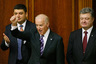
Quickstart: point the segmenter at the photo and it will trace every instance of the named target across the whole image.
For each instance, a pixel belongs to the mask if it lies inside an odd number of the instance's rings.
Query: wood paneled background
[[[10,20],[9,20],[10,18],[13,14],[13,7],[17,4],[25,4],[28,10],[28,19],[33,22],[35,22],[34,20],[35,16],[42,13],[47,15],[49,17],[50,23],[50,27],[52,31],[57,33],[58,34],[63,37],[64,46],[65,56],[66,56],[68,41],[70,33],[70,32],[75,30],[79,28],[80,28],[79,21],[79,11],[84,7],[92,7],[92,0],[13,0],[15,1],[11,0],[0,0],[0,24],[1,24],[0,27],[0,38],[1,36],[0,41],[0,45],[1,43],[3,38],[2,33],[4,32],[5,28],[6,25],[10,24]],[[0,48],[0,64],[8,64],[8,58],[9,50],[6,51],[2,51]],[[67,60],[66,63],[67,64]],[[65,59],[66,61],[66,58]]]

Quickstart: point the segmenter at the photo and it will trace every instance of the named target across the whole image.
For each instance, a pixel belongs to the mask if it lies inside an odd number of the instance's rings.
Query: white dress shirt
[[[87,44],[92,30],[93,26],[91,27],[87,30],[84,30],[82,27],[82,41],[83,43],[83,39],[85,35],[84,31],[85,31],[89,32],[87,34]]]
[[[45,33],[43,38],[44,42],[43,51],[44,49],[46,44],[50,31],[49,27],[46,33]],[[40,36],[41,36],[41,35],[40,34]]]

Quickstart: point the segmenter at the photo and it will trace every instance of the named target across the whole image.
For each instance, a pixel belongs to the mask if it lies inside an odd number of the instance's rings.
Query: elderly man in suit
[[[68,64],[96,64],[96,30],[94,26],[93,27],[94,17],[94,11],[90,8],[86,7],[88,8],[83,8],[80,12],[80,24],[82,28],[74,31],[72,32],[71,32],[69,40],[68,48],[67,53],[67,58]]]
[[[4,50],[8,50],[9,48],[9,53],[8,64],[27,64],[31,54],[31,50],[30,43],[28,41],[24,40],[22,40],[18,38],[13,37],[10,30],[11,30],[12,24],[10,24],[7,26],[6,27],[5,33],[3,33],[4,38],[1,44],[1,49]],[[29,31],[29,29],[36,29],[36,28],[35,24],[27,20],[27,10],[25,5],[21,4],[17,4],[14,8],[14,10],[12,11],[14,11],[13,15],[10,20],[13,21],[11,20],[16,20],[17,17],[18,19],[18,24],[17,22],[18,30],[23,31]]]
[[[40,14],[35,17],[35,22],[37,30],[30,30],[27,32],[24,31],[23,33],[18,31],[18,29],[14,28],[10,30],[12,30],[12,34],[13,36],[28,40],[31,42],[31,46],[32,50],[31,56],[29,61],[28,64],[65,64],[64,47],[62,37],[61,37],[55,33],[50,30],[49,25],[49,18],[44,14]],[[16,26],[16,21],[15,21],[11,23],[14,25],[12,26]]]

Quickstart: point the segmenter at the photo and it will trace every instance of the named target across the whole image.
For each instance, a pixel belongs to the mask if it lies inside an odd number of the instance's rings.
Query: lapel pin
[[[52,38],[49,39],[52,40]]]
[[[92,37],[94,36],[92,35],[91,35]]]

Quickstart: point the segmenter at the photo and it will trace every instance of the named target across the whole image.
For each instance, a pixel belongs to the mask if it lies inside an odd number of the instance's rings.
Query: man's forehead
[[[16,11],[20,11],[24,12],[24,10],[22,9],[14,9],[14,13]]]

